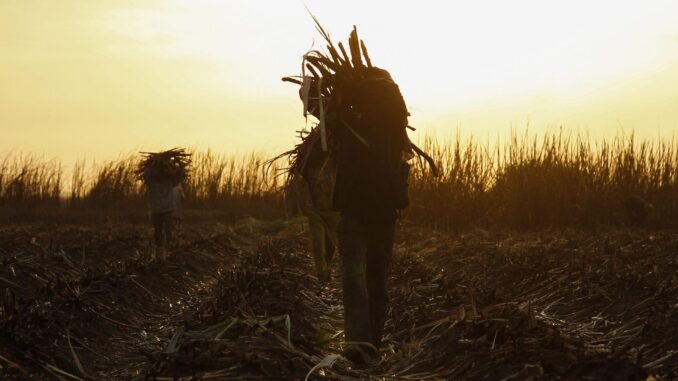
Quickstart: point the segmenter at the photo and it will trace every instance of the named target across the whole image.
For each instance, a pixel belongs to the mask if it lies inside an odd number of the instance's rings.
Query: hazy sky
[[[458,131],[483,137],[507,132],[511,125],[523,128],[528,121],[533,131],[559,126],[590,131],[592,135],[613,134],[622,127],[647,136],[670,135],[678,131],[678,1],[501,1],[314,1],[282,0],[164,1],[142,0],[57,1],[1,0],[0,13],[0,156],[12,149],[60,157],[67,163],[82,156],[106,159],[136,149],[154,150],[179,146],[209,147],[223,152],[272,151],[285,149],[294,143],[295,131],[304,126],[296,86],[279,81],[282,76],[299,73],[302,54],[322,43],[303,5],[307,4],[336,40],[346,40],[353,24],[357,25],[375,65],[388,69],[399,83],[412,114],[411,124],[419,128],[415,137],[432,131],[443,137]]]

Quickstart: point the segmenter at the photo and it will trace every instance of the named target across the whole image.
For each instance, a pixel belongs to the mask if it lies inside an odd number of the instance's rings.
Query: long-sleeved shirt
[[[176,194],[174,190],[175,186],[182,180],[185,175],[182,173],[178,174],[176,179],[168,178],[159,178],[151,175],[150,171],[148,171],[144,174],[145,182],[147,187],[149,200],[149,205],[152,213],[164,213],[174,211],[176,206]]]
[[[175,198],[174,185],[168,181],[149,181],[147,183],[150,209],[152,213],[165,213],[174,211],[175,207]]]

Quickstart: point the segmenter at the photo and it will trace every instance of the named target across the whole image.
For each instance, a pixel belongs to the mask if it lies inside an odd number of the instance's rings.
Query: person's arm
[[[177,172],[175,178],[172,180],[174,180],[174,184],[172,185],[178,185],[186,179],[187,175],[186,170],[182,168]]]
[[[151,182],[151,171],[149,167],[146,167],[143,172],[143,180],[145,184],[147,184]]]

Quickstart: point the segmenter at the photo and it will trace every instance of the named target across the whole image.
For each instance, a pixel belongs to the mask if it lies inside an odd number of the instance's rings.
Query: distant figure
[[[184,193],[176,188],[187,178],[187,169],[191,162],[192,154],[179,147],[163,152],[141,152],[143,158],[139,161],[136,173],[138,179],[142,180],[147,188],[154,229],[155,244],[153,257],[161,262],[166,261],[168,253],[169,244],[172,236],[172,224],[173,214],[181,200],[178,196]]]
[[[167,258],[169,245],[172,237],[172,223],[173,216],[177,203],[177,199],[175,190],[178,184],[185,178],[186,174],[183,169],[178,171],[172,176],[154,174],[153,168],[147,168],[144,173],[144,180],[148,190],[149,203],[151,211],[154,230],[155,251],[157,259],[161,262],[165,262]]]
[[[624,206],[626,217],[627,223],[634,226],[643,226],[646,224],[648,215],[651,209],[653,209],[653,205],[640,196],[638,195],[634,195],[627,197],[624,201]]]

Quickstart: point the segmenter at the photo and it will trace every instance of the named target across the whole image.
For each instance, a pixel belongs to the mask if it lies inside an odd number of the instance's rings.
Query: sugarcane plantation
[[[0,222],[0,380],[627,380],[658,381],[678,379],[678,111],[676,2],[629,3],[608,1],[545,4],[537,1],[461,3],[369,2],[201,1],[0,2],[0,105]]]

